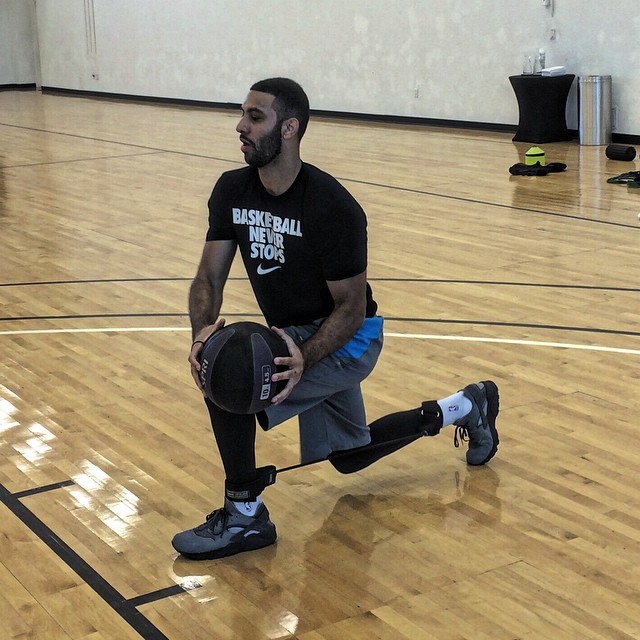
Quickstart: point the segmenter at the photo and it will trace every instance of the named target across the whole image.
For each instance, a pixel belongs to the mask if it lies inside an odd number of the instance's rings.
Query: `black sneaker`
[[[275,525],[270,521],[268,511],[264,503],[259,506],[255,516],[249,516],[241,513],[231,501],[225,499],[225,505],[208,515],[205,523],[193,529],[189,529],[174,536],[172,542],[173,548],[187,558],[198,560],[221,558],[242,552],[258,549],[273,544],[277,537]]]
[[[495,424],[499,409],[499,395],[497,385],[490,380],[469,385],[462,390],[465,396],[471,400],[472,406],[470,413],[461,420],[455,423],[456,427],[454,438],[454,444],[457,448],[460,443],[468,440],[469,444],[466,459],[469,465],[482,465],[489,461],[495,454],[499,443],[499,439]]]

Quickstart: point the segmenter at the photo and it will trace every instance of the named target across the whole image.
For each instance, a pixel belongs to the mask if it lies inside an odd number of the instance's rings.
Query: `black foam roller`
[[[635,147],[618,144],[611,144],[607,146],[606,151],[605,151],[607,158],[614,160],[627,161],[633,161],[636,156],[636,151]]]

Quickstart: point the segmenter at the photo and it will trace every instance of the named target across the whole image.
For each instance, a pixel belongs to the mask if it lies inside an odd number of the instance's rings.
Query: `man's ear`
[[[297,118],[289,118],[282,123],[282,137],[285,139],[290,139],[296,136],[298,132],[299,128],[299,122]]]

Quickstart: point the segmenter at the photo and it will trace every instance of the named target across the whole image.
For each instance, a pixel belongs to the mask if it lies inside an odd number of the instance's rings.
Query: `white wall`
[[[27,84],[35,83],[36,77],[34,54],[34,35],[32,21],[33,0],[0,0],[0,85]]]
[[[313,108],[336,111],[408,116],[515,125],[518,119],[517,104],[507,77],[521,72],[523,58],[545,47],[549,66],[562,64],[575,75],[604,74],[613,75],[614,103],[618,111],[617,132],[640,135],[640,109],[635,108],[640,91],[640,78],[635,61],[640,60],[640,14],[633,0],[554,0],[555,15],[538,0],[265,0],[255,3],[224,0],[36,0],[43,86],[72,89],[220,102],[241,103],[251,82],[270,75],[287,75],[299,80],[309,93]],[[574,85],[568,117],[569,127],[577,128]],[[550,40],[550,29],[556,29],[556,40]],[[30,0],[9,0],[13,4]]]

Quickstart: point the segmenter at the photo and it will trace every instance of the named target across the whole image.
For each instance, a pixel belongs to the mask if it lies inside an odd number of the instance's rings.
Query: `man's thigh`
[[[365,409],[360,386],[353,387],[336,393],[298,415],[300,439],[300,456],[301,462],[325,459],[331,452],[350,449],[368,444],[371,439],[369,429],[367,425]]]
[[[342,358],[333,355],[325,358],[305,372],[302,378],[286,401],[281,404],[271,406],[258,416],[260,424],[264,429],[269,429],[295,416],[299,416],[302,455],[305,460],[325,457],[333,450],[346,449],[367,444],[369,439],[366,417],[359,384],[372,372],[382,348],[382,338],[372,343],[360,359]]]

